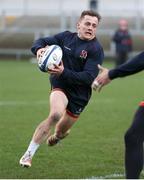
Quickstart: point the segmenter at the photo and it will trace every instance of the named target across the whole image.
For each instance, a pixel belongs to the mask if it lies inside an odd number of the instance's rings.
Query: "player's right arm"
[[[66,32],[61,32],[63,33],[60,33],[54,36],[47,37],[41,38],[35,41],[33,44],[31,49],[32,53],[38,56],[40,56],[43,52],[45,49],[44,49],[46,46],[55,44],[61,46],[62,42],[62,40]]]

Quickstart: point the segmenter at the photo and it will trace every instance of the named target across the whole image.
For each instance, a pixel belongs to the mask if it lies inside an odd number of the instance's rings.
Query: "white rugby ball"
[[[61,47],[57,45],[51,45],[50,47],[49,45],[41,58],[39,58],[38,63],[39,69],[44,72],[47,72],[49,68],[50,69],[53,69],[54,67],[54,65],[59,65],[62,59],[62,55],[63,55]]]

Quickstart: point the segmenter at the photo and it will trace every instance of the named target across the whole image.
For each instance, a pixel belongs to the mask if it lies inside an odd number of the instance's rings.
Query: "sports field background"
[[[50,86],[48,80],[48,75],[39,71],[36,64],[33,64],[28,61],[23,61],[1,60],[0,63],[0,179],[28,179],[71,178],[79,178],[83,179],[104,177],[105,178],[124,178],[124,144],[123,137],[126,130],[130,125],[134,113],[137,108],[138,104],[144,97],[144,72],[126,78],[112,81],[113,83],[104,88],[101,93],[94,92],[90,102],[78,121],[71,130],[71,134],[59,145],[55,147],[47,147],[46,143],[41,146],[33,160],[33,166],[29,169],[24,169],[19,166],[19,159],[26,149],[36,126],[48,115],[49,107],[48,98],[49,100]],[[113,67],[113,63],[104,63],[106,67]]]

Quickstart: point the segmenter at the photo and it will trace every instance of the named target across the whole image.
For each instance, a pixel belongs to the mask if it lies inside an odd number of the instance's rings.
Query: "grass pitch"
[[[123,137],[126,130],[130,125],[134,113],[137,108],[139,102],[143,99],[144,83],[144,72],[123,79],[115,80],[109,85],[103,89],[101,93],[94,92],[88,106],[82,114],[80,118],[71,130],[71,134],[59,145],[55,147],[49,147],[45,144],[42,144],[33,160],[33,166],[29,169],[24,169],[19,166],[19,159],[26,149],[30,141],[32,135],[37,125],[48,115],[49,109],[49,99],[50,87],[47,74],[39,71],[36,64],[32,64],[27,61],[17,62],[19,61],[0,61],[0,179],[30,179],[71,178],[109,178],[124,178],[124,144]],[[105,63],[105,67],[111,67],[114,65],[110,63]]]

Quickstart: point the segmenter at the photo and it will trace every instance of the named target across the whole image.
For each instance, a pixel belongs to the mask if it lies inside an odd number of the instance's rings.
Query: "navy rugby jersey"
[[[122,77],[134,74],[143,70],[144,70],[144,51],[142,52],[130,60],[114,69],[110,70],[109,72],[109,76],[111,80],[119,77]]]
[[[42,38],[35,41],[31,49],[34,54],[36,55],[37,50],[46,46],[47,45],[51,45],[56,44],[60,46],[62,48],[63,52],[63,56],[62,58],[64,66],[64,70],[62,74],[59,76],[54,75],[50,75],[50,80],[53,88],[62,88],[69,95],[73,97],[74,101],[77,101],[77,103],[82,103],[78,100],[84,101],[82,102],[87,103],[90,97],[91,93],[91,85],[93,81],[98,74],[99,71],[97,65],[102,63],[104,56],[103,50],[100,44],[96,38],[90,41],[82,40],[77,36],[77,33],[72,33],[68,31],[66,31],[51,37]]]
[[[128,52],[132,51],[132,39],[130,34],[128,30],[123,31],[123,30],[118,29],[114,35],[112,40],[116,43],[116,51],[117,53],[124,52]]]

